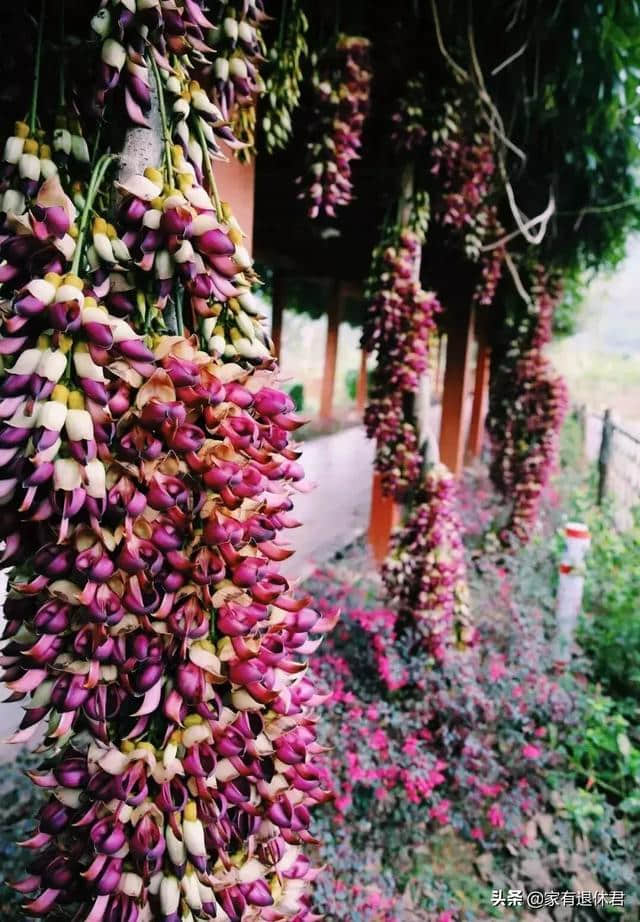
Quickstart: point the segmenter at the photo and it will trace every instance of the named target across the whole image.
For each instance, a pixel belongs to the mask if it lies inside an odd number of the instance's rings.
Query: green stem
[[[31,135],[35,134],[39,89],[43,38],[46,0],[41,0],[40,15],[38,26],[35,54],[34,74],[31,104],[29,115],[29,126]]]
[[[72,274],[78,275],[93,205],[96,197],[109,166],[117,159],[117,155],[111,154],[104,154],[98,161],[91,176],[81,217],[71,270]]]
[[[281,50],[283,45],[287,12],[287,0],[283,0],[283,1],[280,13],[280,19],[278,40],[277,47]],[[295,7],[295,0],[293,0],[291,13],[293,14]]]
[[[103,123],[104,122],[100,121],[97,126],[90,163],[90,168],[93,173],[97,160],[101,137]]]
[[[213,198],[215,206],[217,219],[220,223],[224,221],[224,215],[221,202],[211,164],[211,160],[202,125],[201,119],[197,119],[196,128],[200,145],[202,150],[204,165],[210,192]]]
[[[173,187],[173,167],[171,149],[171,139],[166,112],[164,93],[164,88],[162,83],[158,66],[152,51],[149,58],[156,86],[164,147],[165,169],[168,184]]]

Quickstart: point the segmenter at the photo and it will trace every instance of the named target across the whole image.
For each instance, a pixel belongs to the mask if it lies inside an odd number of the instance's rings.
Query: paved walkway
[[[294,514],[303,523],[301,527],[288,531],[284,536],[296,550],[296,554],[281,566],[282,572],[291,577],[304,577],[317,563],[328,559],[365,529],[369,518],[374,443],[367,439],[363,427],[355,426],[343,431],[306,442],[301,460],[308,480],[317,486],[311,493],[296,495]]]

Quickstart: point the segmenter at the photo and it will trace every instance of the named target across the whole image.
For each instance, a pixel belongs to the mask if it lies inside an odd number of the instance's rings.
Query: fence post
[[[608,407],[605,412],[603,420],[602,434],[598,462],[598,490],[597,501],[598,505],[602,505],[604,499],[607,491],[607,483],[609,471],[609,466],[611,458],[611,450],[613,431],[613,424],[611,411]]]
[[[570,662],[575,632],[582,605],[585,569],[585,558],[590,546],[590,536],[587,526],[579,522],[568,522],[564,529],[565,547],[559,567],[559,578],[556,602],[556,635],[554,647],[554,661],[558,663]]]
[[[580,435],[580,462],[584,467],[588,462],[588,424],[589,412],[586,404],[584,403],[577,408],[577,417]]]

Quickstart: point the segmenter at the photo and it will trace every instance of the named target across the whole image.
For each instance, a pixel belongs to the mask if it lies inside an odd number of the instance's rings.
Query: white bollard
[[[556,622],[557,630],[554,648],[554,661],[559,662],[569,662],[578,619],[581,610],[584,585],[585,558],[590,546],[590,536],[587,526],[582,523],[570,522],[564,528],[565,548],[559,568],[559,581],[556,605]]]

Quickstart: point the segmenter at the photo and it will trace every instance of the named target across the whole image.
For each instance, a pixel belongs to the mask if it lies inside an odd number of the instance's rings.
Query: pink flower
[[[522,748],[522,754],[524,758],[531,759],[537,759],[541,754],[541,749],[537,746],[531,743],[526,743]]]
[[[411,736],[406,739],[403,745],[402,750],[404,754],[411,756],[415,756],[417,752],[417,745],[418,741],[415,737]]]
[[[450,910],[446,910],[439,913],[436,918],[436,922],[453,922],[454,918],[454,911]]]
[[[377,729],[373,734],[371,738],[371,744],[372,748],[377,749],[384,749],[388,748],[389,742],[388,738],[386,734],[382,729]]]
[[[505,825],[505,818],[501,807],[496,803],[492,804],[487,812],[487,817],[490,824],[495,828],[503,828]]]
[[[442,825],[447,825],[450,821],[449,810],[451,806],[451,801],[444,799],[431,808],[429,812],[430,817]]]
[[[497,681],[508,673],[505,664],[503,655],[492,659],[489,665],[489,675],[493,681]]]

